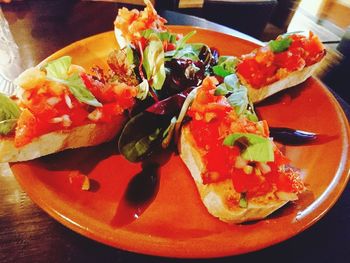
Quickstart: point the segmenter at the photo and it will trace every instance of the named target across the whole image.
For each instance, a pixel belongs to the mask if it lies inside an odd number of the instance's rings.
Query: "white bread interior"
[[[195,182],[202,201],[210,214],[225,222],[235,224],[250,221],[262,219],[266,217],[287,203],[289,201],[294,200],[298,197],[291,195],[287,195],[282,199],[278,197],[274,193],[270,193],[264,196],[249,199],[247,208],[242,208],[237,205],[230,204],[230,199],[239,197],[241,195],[235,191],[232,182],[230,179],[216,183],[203,184],[203,181],[201,175],[204,169],[204,165],[201,152],[196,146],[192,135],[189,128],[185,125],[182,129],[178,147],[179,147],[180,156],[188,168]]]
[[[318,62],[299,71],[292,72],[288,76],[277,81],[269,85],[259,88],[253,88],[248,84],[246,82],[243,77],[239,76],[241,81],[248,89],[248,95],[252,103],[257,103],[270,96],[285,89],[295,86],[303,82],[313,74],[315,70],[319,65],[322,61],[322,60]]]
[[[69,149],[91,146],[97,145],[112,139],[120,132],[126,120],[126,116],[122,114],[114,121],[110,123],[93,123],[80,126],[67,130],[62,130],[48,133],[36,138],[30,143],[18,148],[15,146],[13,137],[4,137],[0,139],[0,163],[5,162],[12,162],[25,161],[41,157],[50,154]]]

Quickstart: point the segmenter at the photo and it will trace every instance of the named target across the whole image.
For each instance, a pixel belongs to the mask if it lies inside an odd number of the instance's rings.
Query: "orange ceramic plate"
[[[310,191],[302,196],[299,200],[284,207],[266,219],[254,223],[239,225],[228,225],[209,215],[202,204],[191,176],[179,157],[170,153],[164,153],[160,170],[158,191],[151,202],[143,206],[143,212],[137,220],[133,218],[135,211],[126,205],[123,198],[128,184],[135,174],[141,171],[141,165],[128,162],[121,156],[116,153],[116,141],[97,147],[68,151],[32,161],[12,164],[12,170],[25,191],[38,205],[58,221],[75,231],[103,243],[126,250],[148,254],[175,257],[214,257],[239,254],[260,249],[285,240],[302,231],[314,223],[324,215],[336,201],[344,188],[348,179],[349,163],[349,133],[348,122],[339,105],[327,89],[317,80],[311,78],[301,85],[275,96],[257,107],[259,114],[273,126],[289,127],[312,131],[324,135],[325,140],[317,144],[294,147],[285,147],[284,151],[291,160],[293,165],[302,169],[305,173],[304,180]],[[74,63],[89,67],[95,64],[104,65],[106,56],[116,45],[112,31],[91,37],[75,43],[53,54],[50,59],[63,55],[72,55]],[[238,55],[249,52],[257,46],[249,42],[216,32],[196,28],[197,32],[192,41],[203,42],[218,49],[222,55]],[[89,175],[93,182],[91,191],[84,191],[74,188],[69,182],[69,173],[77,170]],[[171,30],[186,33],[194,28],[175,26]]]

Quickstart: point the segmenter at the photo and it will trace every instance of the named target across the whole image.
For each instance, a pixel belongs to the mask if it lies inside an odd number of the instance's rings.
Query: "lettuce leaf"
[[[202,49],[205,45],[200,43],[192,43],[190,44],[186,44],[179,50],[177,52],[173,51],[169,51],[165,53],[165,55],[167,58],[167,60],[174,59],[189,59],[193,61],[198,61],[200,60],[199,56]]]
[[[142,64],[147,76],[147,79],[151,81],[151,87],[156,90],[160,90],[164,83],[166,76],[164,64],[164,54],[163,45],[161,41],[156,34],[151,34],[149,37],[149,42],[147,46],[144,51],[144,58]]]
[[[241,156],[246,160],[250,161],[265,162],[269,162],[274,161],[274,156],[273,147],[272,143],[269,138],[266,138],[255,134],[245,133],[235,133],[227,136],[224,140],[223,144],[227,146],[232,146],[236,145],[240,147],[241,151]]]
[[[176,58],[185,58],[186,53],[189,52],[193,54],[191,55],[198,53],[196,52],[194,52],[195,48],[194,49],[195,45],[199,46],[200,45],[202,48],[203,44],[185,44],[195,33],[196,35],[196,31],[191,31],[183,37],[176,42],[176,49],[174,50],[168,51],[165,53],[165,57]],[[199,60],[198,59],[198,56],[197,58],[195,61]],[[200,48],[199,50],[198,52],[200,51]]]
[[[6,135],[10,133],[15,128],[16,124],[21,112],[17,104],[5,95],[1,93],[0,94],[0,135]]]
[[[154,152],[160,148],[163,137],[163,133],[169,125],[169,123],[172,117],[168,115],[160,115],[145,111],[143,111],[131,118],[124,127],[118,141],[118,148],[121,154],[128,160],[132,162],[138,162],[143,160],[150,156]]]
[[[178,50],[183,48],[185,44],[192,36],[196,34],[196,33],[195,29],[194,31],[192,31],[187,34],[183,37],[177,41],[176,45],[176,49],[175,52],[179,51]]]
[[[152,29],[146,29],[148,30],[144,30],[141,34],[144,38],[149,39],[150,35],[152,34],[156,34],[161,41],[167,41],[171,43],[176,43],[176,39],[177,35],[169,32],[168,31],[162,32],[157,32],[156,30]]]
[[[147,80],[145,78],[137,87],[137,95],[136,97],[141,100],[145,100],[147,97],[149,93],[149,84]]]

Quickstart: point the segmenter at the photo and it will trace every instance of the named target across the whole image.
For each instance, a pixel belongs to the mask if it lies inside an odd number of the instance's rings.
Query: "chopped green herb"
[[[235,110],[238,116],[242,115],[247,109],[248,105],[249,101],[248,103],[247,89],[243,86],[239,87],[241,88],[235,90],[231,95],[227,97],[227,100],[232,107],[234,107]]]
[[[271,142],[269,138],[266,138],[255,134],[245,133],[235,133],[227,136],[224,140],[223,144],[227,146],[232,146],[236,145],[240,147],[241,151],[241,156],[246,160],[250,161],[265,162],[274,161],[274,156],[273,147]]]
[[[214,95],[217,96],[224,96],[228,94],[230,92],[227,89],[225,84],[223,83],[218,86],[217,87],[215,90]]]
[[[237,78],[236,74],[230,74],[224,78],[224,83],[220,84],[215,91],[214,95],[226,95],[235,91],[240,87],[238,77]]]
[[[220,56],[217,65],[213,67],[213,70],[214,74],[223,77],[225,77],[236,72],[236,67],[239,61],[239,59],[233,56]]]
[[[249,101],[248,96],[248,92],[246,87],[240,84],[240,82],[236,74],[230,74],[224,78],[224,82],[219,85],[215,90],[214,95],[219,96],[226,96],[229,103],[235,110],[238,116],[244,115],[250,120],[256,122],[258,121],[253,105]]]
[[[269,44],[268,44],[271,50],[275,53],[279,53],[284,51],[288,49],[290,46],[292,42],[292,39],[288,37],[285,37],[278,40],[274,40],[269,42]]]

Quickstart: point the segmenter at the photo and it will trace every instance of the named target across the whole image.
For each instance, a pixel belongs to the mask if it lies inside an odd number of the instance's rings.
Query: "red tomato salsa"
[[[28,81],[28,86],[23,91],[20,102],[20,107],[23,109],[18,121],[15,136],[15,145],[18,147],[28,144],[36,137],[53,131],[70,129],[82,125],[90,123],[112,122],[116,117],[132,106],[137,92],[136,88],[122,83],[116,82],[112,84],[108,83],[105,84],[82,72],[80,75],[85,85],[100,103],[102,103],[102,107],[94,107],[83,103],[77,100],[65,85],[45,79],[45,74],[39,82],[37,79],[33,81]],[[37,71],[29,74],[28,76],[36,76],[41,75]]]
[[[151,2],[149,1],[145,1],[146,6],[144,10],[140,11],[136,9],[129,10],[124,7],[118,10],[118,14],[114,23],[115,27],[116,28],[121,31],[122,35],[126,38],[126,40],[136,46],[137,42],[145,38],[143,38],[140,33],[141,32],[148,29],[154,29],[161,32],[166,30],[165,26],[166,20],[158,15]]]
[[[308,37],[295,34],[287,36],[291,42],[289,47],[285,50],[281,52],[274,52],[269,45],[256,49],[252,53],[242,56],[242,61],[238,64],[237,69],[238,74],[250,85],[254,88],[259,88],[267,85],[286,77],[291,72],[300,70],[307,66],[310,66],[320,61],[325,56],[325,48],[317,36],[310,32]],[[280,35],[276,40],[283,39]]]
[[[147,29],[151,29],[157,32],[168,32],[165,26],[167,22],[163,17],[159,16],[150,1],[145,1],[146,6],[144,10],[140,11],[136,9],[129,10],[124,7],[118,10],[118,14],[114,23],[116,29],[120,31],[122,36],[124,37],[127,42],[138,48],[141,53],[144,50],[148,43],[148,39],[145,38],[141,33]],[[175,43],[172,43],[168,40],[162,40],[164,52],[174,50],[176,47]],[[180,34],[176,34],[176,41],[183,36]]]
[[[297,177],[297,173],[292,170],[285,167],[289,162],[274,145],[274,161],[265,163],[251,162],[244,160],[240,155],[240,148],[237,146],[226,146],[222,143],[228,135],[234,133],[251,133],[265,137],[269,137],[269,130],[266,121],[253,122],[244,117],[238,117],[234,109],[231,107],[223,96],[214,96],[217,82],[215,78],[206,78],[198,92],[188,114],[192,119],[188,125],[197,147],[204,153],[203,157],[206,169],[202,174],[204,184],[219,182],[224,180],[231,179],[235,190],[239,193],[246,193],[248,197],[259,196],[275,191],[281,191],[289,193],[297,193],[303,189],[303,184]]]

